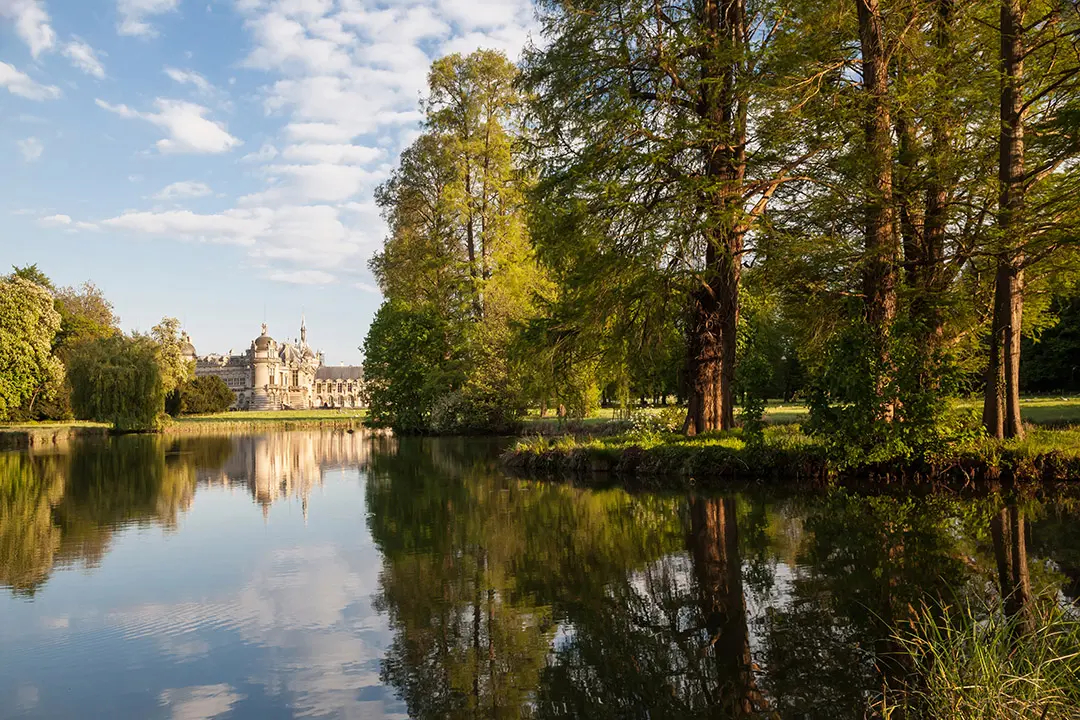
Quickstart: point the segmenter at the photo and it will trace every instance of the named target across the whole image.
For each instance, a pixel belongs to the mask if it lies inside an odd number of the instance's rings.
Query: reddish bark
[[[1022,326],[1024,282],[1022,241],[1025,206],[1025,156],[1023,106],[1024,57],[1022,0],[1002,0],[1000,12],[1000,65],[1001,71],[999,161],[999,204],[997,221],[999,236],[989,359],[985,386],[983,420],[988,433],[997,438],[1023,438],[1024,431],[1020,415],[1019,392],[1020,344]]]
[[[734,379],[736,356],[736,332],[739,310],[739,288],[744,235],[741,218],[746,160],[746,94],[738,83],[746,32],[746,0],[704,0],[700,19],[707,38],[701,55],[701,101],[699,110],[705,131],[702,148],[706,179],[702,197],[705,225],[706,256],[701,287],[692,294],[691,320],[688,333],[688,411],[684,429],[688,435],[734,427]]]

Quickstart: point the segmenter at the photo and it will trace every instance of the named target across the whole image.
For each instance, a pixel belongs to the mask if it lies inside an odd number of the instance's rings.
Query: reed
[[[1054,602],[1040,602],[1030,611],[1035,615],[1034,630],[1024,633],[1019,624],[1002,613],[1000,608],[922,606],[893,636],[911,661],[912,680],[904,691],[884,700],[881,715],[887,718],[916,718],[960,720],[1059,720],[1080,718],[1080,624],[1073,608],[1066,609]]]

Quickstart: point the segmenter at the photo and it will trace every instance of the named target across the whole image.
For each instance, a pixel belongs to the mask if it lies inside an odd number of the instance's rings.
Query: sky
[[[200,354],[246,349],[265,321],[276,340],[297,338],[302,314],[306,319],[309,344],[325,352],[328,364],[357,364],[368,325],[382,299],[366,265],[386,234],[372,191],[393,170],[400,152],[420,133],[420,105],[431,60],[450,53],[495,47],[515,60],[536,30],[532,0],[0,0],[0,217],[0,274],[9,266],[36,263],[59,287],[93,281],[113,303],[125,330],[146,331],[166,315],[180,319]]]

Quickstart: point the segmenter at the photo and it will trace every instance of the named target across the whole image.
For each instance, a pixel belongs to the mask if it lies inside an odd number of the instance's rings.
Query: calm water
[[[876,661],[891,623],[926,592],[955,600],[993,593],[998,574],[990,525],[1000,506],[993,499],[900,501],[884,497],[640,494],[513,480],[495,470],[493,443],[457,439],[413,441],[339,432],[284,432],[265,435],[193,438],[123,438],[46,453],[0,453],[0,718],[266,718],[503,717],[671,718],[756,716],[861,718],[881,683]],[[1011,510],[1027,520],[1026,544],[1034,586],[1070,600],[1080,586],[1080,516],[1068,503],[1027,503]]]

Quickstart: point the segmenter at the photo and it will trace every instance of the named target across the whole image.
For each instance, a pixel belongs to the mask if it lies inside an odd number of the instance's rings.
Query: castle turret
[[[253,374],[253,392],[251,408],[258,410],[278,409],[280,403],[276,391],[272,391],[273,375],[277,360],[276,343],[267,333],[267,325],[262,323],[262,334],[254,341],[252,362]]]

